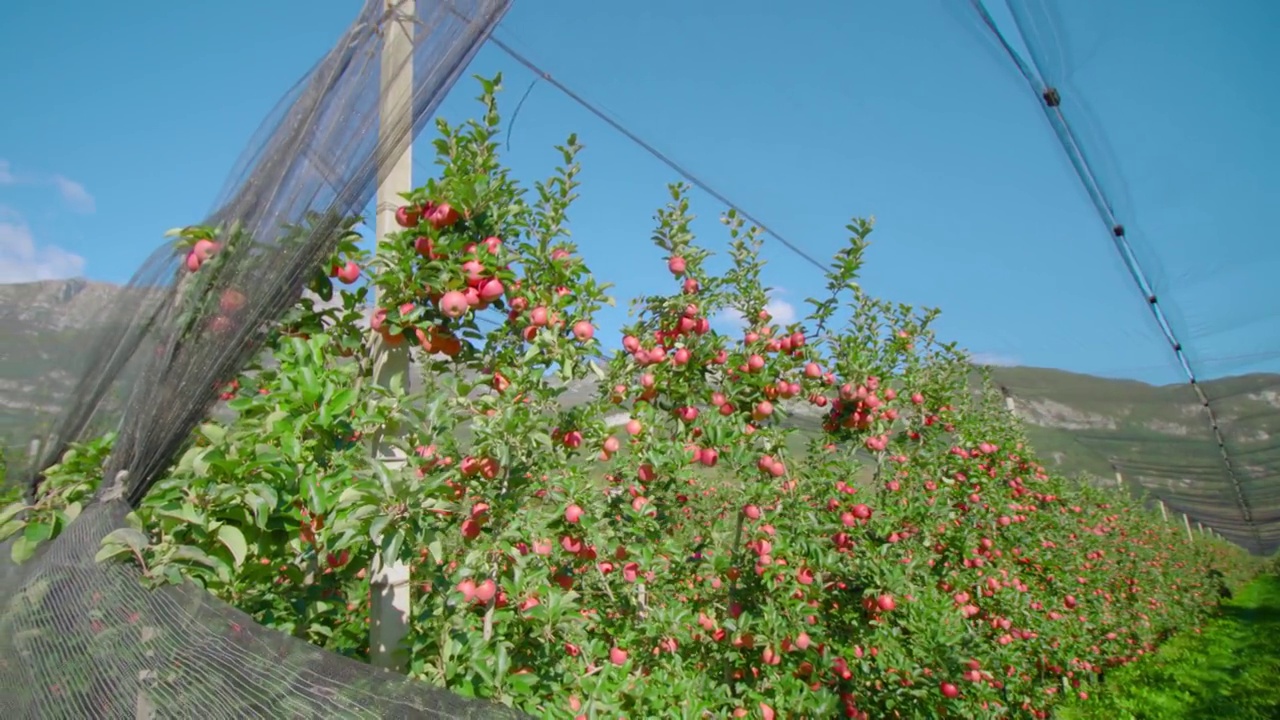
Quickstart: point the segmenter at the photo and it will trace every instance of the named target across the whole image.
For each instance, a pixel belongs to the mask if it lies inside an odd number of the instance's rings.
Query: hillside
[[[1038,368],[995,368],[993,377],[1015,397],[1015,410],[1026,422],[1033,443],[1045,461],[1070,474],[1086,472],[1109,480],[1113,475],[1112,460],[1117,457],[1126,477],[1153,489],[1177,487],[1180,495],[1193,494],[1210,483],[1219,488],[1223,475],[1221,457],[1195,395],[1187,385],[1157,386]],[[81,279],[0,286],[0,441],[16,462],[31,437],[65,396],[84,361],[83,351],[90,339],[96,310],[106,305],[122,288]],[[1274,467],[1280,466],[1280,445],[1271,439],[1280,433],[1276,410],[1280,405],[1280,375],[1252,375],[1205,382],[1244,478],[1269,482]],[[569,393],[569,400],[589,398],[595,388],[582,386]],[[816,427],[815,417],[796,417],[802,428]]]

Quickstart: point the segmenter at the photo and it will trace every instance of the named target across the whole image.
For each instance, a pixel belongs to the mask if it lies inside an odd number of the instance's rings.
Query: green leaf
[[[389,515],[383,514],[373,520],[370,525],[370,538],[375,542],[379,542],[384,531],[390,519]]]
[[[156,515],[173,519],[186,523],[196,525],[203,525],[205,517],[195,507],[188,504],[185,504],[178,508],[163,508],[155,511]]]
[[[329,411],[335,416],[341,415],[348,411],[358,398],[358,393],[357,389],[352,387],[341,391],[334,395],[329,401],[328,406]]]
[[[366,505],[355,508],[350,512],[338,515],[332,527],[335,532],[345,532],[352,531],[362,522],[367,518],[380,512],[378,507],[371,505]]]
[[[265,498],[258,494],[251,492],[245,495],[244,500],[252,513],[255,525],[261,529],[265,529],[271,511],[274,506],[268,502]]]
[[[199,432],[213,444],[219,444],[224,440],[226,433],[226,429],[219,425],[212,423],[205,423],[199,427]]]
[[[200,456],[206,449],[194,446],[187,449],[179,460],[176,467],[176,471],[180,473],[189,472],[194,473],[194,462],[195,458]]]
[[[399,560],[399,553],[403,545],[405,538],[402,531],[397,530],[383,546],[383,558],[388,562]]]
[[[19,520],[10,520],[9,522],[0,524],[0,543],[12,536],[24,527],[24,523]]]
[[[191,456],[191,470],[196,477],[203,478],[208,476],[211,465],[208,459],[209,451],[204,450],[198,452]]]
[[[223,525],[218,528],[217,535],[218,540],[230,551],[235,561],[236,568],[243,565],[248,550],[246,540],[241,530],[231,525]]]
[[[18,537],[11,547],[11,559],[16,564],[20,564],[31,558],[34,554],[38,546],[37,543],[31,542],[25,537]]]
[[[348,487],[343,490],[334,505],[334,509],[339,509],[349,507],[358,503],[370,495],[365,491],[352,487]]]
[[[52,522],[32,522],[26,526],[24,533],[25,539],[34,544],[49,540],[52,536],[54,527]]]
[[[171,557],[172,560],[186,561],[203,565],[211,569],[217,570],[225,564],[201,549],[190,545],[182,545],[175,548]]]
[[[112,531],[102,539],[101,548],[95,556],[95,562],[102,562],[108,559],[131,552],[136,555],[140,555],[149,544],[147,536],[138,530],[126,527]]]
[[[24,502],[18,501],[5,506],[3,510],[0,510],[0,526],[4,525],[28,507]]]

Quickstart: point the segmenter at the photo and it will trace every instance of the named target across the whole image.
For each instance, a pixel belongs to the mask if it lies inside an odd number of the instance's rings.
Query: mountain
[[[87,359],[83,353],[92,340],[96,313],[120,295],[121,287],[80,279],[0,285],[0,440],[11,463],[25,451],[25,445],[51,414],[58,410]]]
[[[1184,497],[1210,487],[1221,488],[1224,474],[1220,451],[1200,401],[1189,384],[1154,386],[1131,380],[1115,380],[1046,368],[992,368],[992,376],[1014,399],[1014,410],[1026,423],[1030,439],[1045,462],[1068,474],[1086,472],[1109,481],[1114,475],[1113,462],[1119,465],[1127,480],[1155,490],[1176,490]],[[25,445],[69,391],[83,363],[98,311],[124,291],[117,286],[78,279],[0,286],[0,440],[14,465],[25,452]],[[1247,482],[1270,482],[1280,462],[1280,375],[1259,374],[1203,382],[1201,387],[1213,401],[1218,420],[1236,460],[1236,472]],[[587,383],[568,392],[569,401],[590,398],[595,388]],[[801,428],[817,429],[817,417],[811,411],[794,416]]]

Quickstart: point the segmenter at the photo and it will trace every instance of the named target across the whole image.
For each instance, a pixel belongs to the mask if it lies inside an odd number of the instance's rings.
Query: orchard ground
[[[193,581],[269,626],[346,656],[368,657],[369,567],[376,553],[411,563],[415,589],[407,650],[412,677],[552,718],[848,717],[853,718],[1045,718],[1068,695],[1081,697],[1179,631],[1200,627],[1213,614],[1221,587],[1238,587],[1262,568],[1239,548],[1162,522],[1130,497],[1057,477],[1040,463],[994,385],[972,392],[968,355],[930,330],[937,313],[869,297],[857,282],[873,223],[855,218],[807,317],[783,326],[767,315],[760,231],[726,212],[729,270],[708,272],[709,251],[694,238],[687,188],[673,185],[652,234],[668,278],[665,293],[636,299],[620,352],[602,361],[594,316],[611,299],[567,236],[582,149],[572,135],[558,150],[563,164],[528,192],[499,162],[497,81],[483,80],[480,119],[437,128],[440,175],[406,195],[393,232],[370,255],[348,234],[308,287],[325,305],[305,299],[277,325],[265,354],[236,378],[211,378],[232,414],[196,427],[188,449],[137,507],[135,523],[147,536],[108,539],[99,555],[137,564],[149,584]],[[181,231],[176,249],[189,279],[183,342],[215,348],[262,289],[236,284],[234,268],[261,248],[243,232],[195,227]],[[33,507],[9,506],[0,521],[20,560],[57,535],[97,489],[111,437],[79,446],[46,474]],[[416,395],[370,382],[371,358],[384,351],[418,353],[424,385]],[[815,407],[819,426],[806,435],[779,419],[788,401]],[[382,471],[369,446],[380,437],[406,451],[407,467]],[[708,319],[730,309],[749,321],[739,337],[717,332]],[[569,408],[560,401],[567,384],[597,381],[599,394]],[[372,289],[378,296],[371,323],[363,324]]]
[[[1280,577],[1268,574],[1254,580],[1223,606],[1221,614],[1207,623],[1203,630],[1183,632],[1163,645],[1154,655],[1111,674],[1090,703],[1068,703],[1056,710],[1054,716],[1065,720],[1089,720],[1093,718],[1134,718],[1144,720],[1190,720],[1209,717],[1224,720],[1270,720],[1280,717],[1280,615]]]

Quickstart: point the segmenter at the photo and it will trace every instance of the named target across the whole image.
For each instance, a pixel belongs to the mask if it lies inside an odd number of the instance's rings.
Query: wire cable
[[[1039,71],[1026,62],[1010,44],[987,10],[983,0],[970,0],[970,4],[984,25],[993,35],[1024,78],[1042,100],[1042,108],[1062,147],[1101,218],[1109,227],[1113,245],[1138,289],[1142,294],[1157,325],[1164,336],[1202,406],[1221,455],[1227,478],[1232,486],[1242,518],[1250,528],[1260,551],[1263,544],[1249,504],[1225,441],[1215,409],[1198,381],[1196,373],[1182,343],[1163,310],[1155,291],[1126,236],[1124,226],[1116,215],[1084,153],[1082,146],[1062,111],[1059,91],[1045,82]]]
[[[692,184],[725,205],[735,210],[747,220],[758,227],[805,261],[824,272],[828,269],[827,265],[819,261],[795,243],[785,237],[670,157],[610,116],[597,105],[587,100],[494,35],[488,40],[523,66],[560,91],[570,99],[623,135]]]

